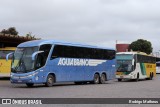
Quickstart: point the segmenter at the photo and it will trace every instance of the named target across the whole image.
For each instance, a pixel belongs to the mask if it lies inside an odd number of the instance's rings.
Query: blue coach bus
[[[17,48],[13,56],[15,56],[13,58],[11,70],[11,77],[10,79],[11,83],[18,83],[25,84],[29,87],[33,86],[35,84],[44,84],[49,87],[53,85],[54,83],[59,82],[75,82],[76,84],[86,82],[91,82],[95,84],[101,83],[105,83],[105,81],[112,79],[115,77],[116,66],[115,55],[115,51],[114,49],[106,48],[102,48],[95,46],[76,44],[78,43],[72,43],[62,42],[51,40],[34,40],[36,41],[31,41],[23,43],[17,46]],[[5,57],[8,59],[9,54]]]

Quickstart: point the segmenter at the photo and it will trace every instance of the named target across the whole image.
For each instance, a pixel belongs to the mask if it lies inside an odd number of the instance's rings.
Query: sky
[[[139,39],[143,39],[147,40],[151,42],[154,50],[154,52],[160,52],[160,0],[0,0],[0,31],[3,29],[7,29],[14,26],[19,33],[19,35],[23,36],[30,32],[38,38],[47,39],[52,39],[65,41],[82,43],[99,46],[115,48],[116,39],[120,43],[130,43]]]

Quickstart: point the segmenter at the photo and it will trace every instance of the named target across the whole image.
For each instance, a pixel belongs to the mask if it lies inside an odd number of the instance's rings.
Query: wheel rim
[[[99,77],[96,73],[95,78],[94,80],[96,84],[99,83]]]
[[[105,75],[103,73],[101,77],[101,82],[104,83],[105,81]]]
[[[53,84],[53,79],[52,78],[48,78],[48,84]]]
[[[98,83],[98,78],[95,78],[95,82]]]

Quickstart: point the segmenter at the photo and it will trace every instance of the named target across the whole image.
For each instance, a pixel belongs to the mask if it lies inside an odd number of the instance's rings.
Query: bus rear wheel
[[[26,83],[27,87],[33,87],[34,84],[32,83]]]
[[[105,83],[106,79],[106,75],[104,74],[102,74],[100,78],[100,83],[103,84]]]
[[[153,78],[153,73],[154,72],[150,73],[150,78],[148,79],[152,80]]]
[[[93,83],[95,84],[99,84],[100,83],[100,79],[99,74],[94,74],[94,78]]]
[[[47,80],[45,84],[48,88],[49,87],[53,86],[53,85],[55,81],[54,80],[54,76],[52,75],[48,75]]]

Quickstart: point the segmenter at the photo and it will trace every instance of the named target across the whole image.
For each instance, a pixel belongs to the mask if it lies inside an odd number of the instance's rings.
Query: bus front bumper
[[[116,75],[116,78],[119,79],[136,79],[136,75]]]
[[[21,84],[28,83],[35,83],[36,81],[36,77],[34,76],[38,73],[32,73],[34,74],[25,75],[11,74],[10,82],[13,83]]]

